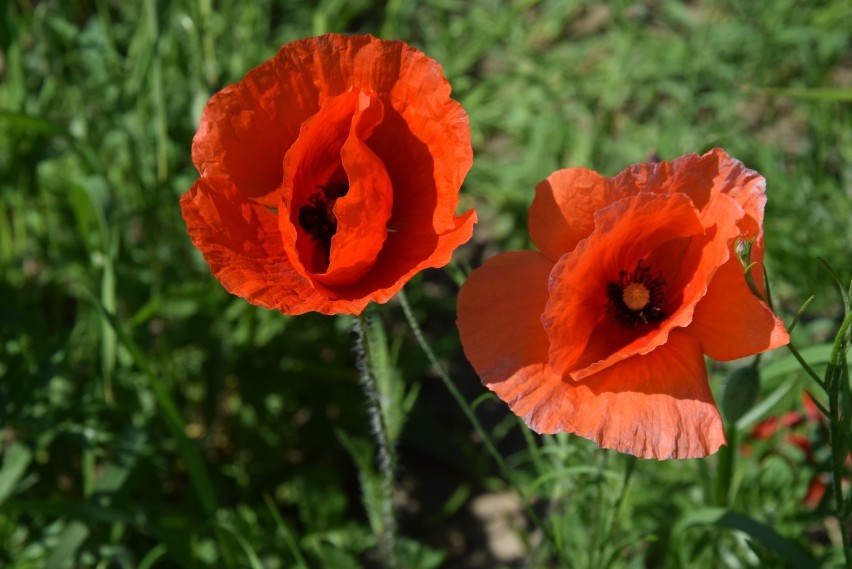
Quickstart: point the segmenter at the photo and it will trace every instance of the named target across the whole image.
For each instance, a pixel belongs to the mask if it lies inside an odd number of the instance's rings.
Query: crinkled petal
[[[392,102],[396,119],[410,124],[413,137],[428,148],[434,158],[428,165],[419,160],[407,166],[416,166],[415,179],[432,177],[441,194],[440,206],[427,213],[441,233],[453,229],[458,187],[472,162],[467,117],[461,106],[449,98],[450,87],[437,62],[401,41],[384,41],[368,35],[356,36],[328,34],[288,43],[272,58],[251,71],[238,83],[227,87],[212,97],[205,108],[199,129],[193,140],[193,161],[202,176],[222,176],[232,180],[241,193],[271,207],[277,206],[278,198],[275,192],[282,182],[284,155],[297,138],[303,122],[318,112],[328,99],[351,90],[359,90]],[[390,128],[382,144],[393,152],[403,147],[409,156],[417,153],[392,137],[397,128]],[[405,165],[401,165],[390,174],[395,187],[407,174]]]
[[[521,251],[496,256],[472,273],[460,292],[458,302],[458,325],[465,354],[485,384],[534,430],[541,433],[571,432],[592,440],[601,446],[647,458],[688,458],[704,456],[716,451],[724,441],[722,425],[708,386],[702,355],[696,341],[679,331],[672,332],[666,345],[645,356],[636,356],[615,365],[583,382],[566,380],[554,373],[548,363],[547,336],[538,319],[547,301],[547,280],[552,264],[546,257],[535,252]]]
[[[599,211],[596,216],[594,233],[556,263],[550,277],[550,297],[541,319],[548,336],[550,347],[550,363],[557,374],[570,374],[576,381],[630,356],[648,352],[663,344],[672,328],[688,324],[688,316],[682,316],[680,309],[685,303],[695,304],[699,298],[685,297],[678,286],[694,275],[707,241],[704,229],[690,200],[684,195],[660,195],[643,193],[617,202]],[[621,271],[632,271],[642,259],[656,277],[657,272],[674,285],[666,293],[668,318],[657,325],[647,324],[630,330],[617,321],[609,311],[608,284],[618,282]],[[672,248],[677,248],[678,256],[672,254]],[[659,254],[658,249],[662,249],[668,254]]]
[[[564,254],[573,250],[579,242],[589,236],[594,229],[594,213],[615,200],[607,179],[596,172],[585,168],[576,167],[556,171],[536,186],[535,193],[529,212],[529,231],[531,240],[542,253],[555,262]]]
[[[524,416],[531,427],[540,432],[568,431],[590,439],[605,448],[610,448],[644,458],[666,459],[703,457],[716,451],[725,441],[723,425],[708,385],[704,361],[699,344],[679,328],[671,333],[666,344],[647,354],[632,357],[608,368],[580,383],[566,382],[546,400],[548,407],[531,410]]]
[[[749,217],[762,224],[765,201],[765,180],[756,172],[747,168],[739,161],[733,158],[720,148],[715,148],[702,155],[692,153],[681,156],[669,162],[643,163],[632,165],[610,180],[614,195],[629,195],[640,192],[673,193],[681,193],[690,197],[697,209],[703,212],[718,194],[726,194],[735,199]]]
[[[309,68],[291,51],[293,44],[286,44],[277,55],[250,71],[240,82],[226,87],[211,97],[203,111],[199,128],[193,139],[192,160],[201,176],[218,176],[228,178],[245,197],[252,198],[271,207],[277,206],[278,198],[276,191],[282,182],[284,155],[298,136],[302,123],[317,112],[320,103],[319,94]]]
[[[719,361],[728,361],[773,349],[789,343],[789,336],[782,321],[751,291],[746,282],[743,268],[736,256],[732,255],[730,260],[717,271],[704,298],[697,305],[692,323],[687,331],[697,339],[708,356]]]
[[[323,300],[303,277],[293,269],[283,248],[275,214],[264,207],[251,203],[226,178],[200,178],[179,202],[193,244],[200,250],[215,276],[230,293],[243,297],[254,304],[292,314],[314,310]]]
[[[459,189],[473,161],[467,114],[459,104],[449,98],[449,87],[429,95],[421,101],[391,99],[392,108],[387,109],[383,122],[370,139],[369,146],[383,159],[394,190],[394,202],[390,226],[394,231],[407,227],[416,233],[430,232],[441,234],[456,228],[456,212],[459,202]]]
[[[468,118],[461,106],[450,98],[450,86],[437,62],[402,42],[386,41],[369,36],[327,35],[290,42],[277,55],[213,97],[205,109],[193,146],[193,160],[202,178],[225,180],[241,198],[233,207],[247,203],[278,209],[279,221],[275,252],[311,291],[299,295],[300,305],[290,311],[286,301],[272,301],[253,293],[253,302],[292,313],[314,310],[324,313],[359,313],[369,301],[385,302],[421,269],[446,265],[454,249],[469,239],[477,216],[472,211],[456,216],[459,188],[472,162]],[[308,200],[320,184],[349,182],[348,194],[337,197],[333,206]],[[300,226],[298,216],[307,203],[317,212],[310,231]],[[257,288],[257,283],[242,285],[232,275],[228,287]],[[320,215],[323,204],[334,209],[324,218]],[[338,224],[333,230],[326,221]]]
[[[338,286],[350,283],[361,277],[373,266],[387,236],[387,224],[390,217],[393,201],[393,188],[383,163],[368,146],[366,141],[381,121],[383,108],[380,100],[361,93],[359,111],[353,116],[351,131],[341,150],[341,158],[349,183],[349,192],[335,203],[334,213],[338,223],[337,231],[331,242],[331,253],[329,267],[325,274],[314,276],[315,280],[329,286]]]
[[[728,195],[736,200],[743,209],[746,217],[752,219],[756,225],[758,234],[753,237],[762,238],[762,228],[764,209],[766,203],[765,186],[765,179],[757,172],[747,168],[739,161],[733,158],[720,148],[714,148],[700,158],[704,161],[711,160],[716,162],[717,173],[714,179],[714,191]]]
[[[443,267],[449,262],[455,249],[470,239],[476,219],[476,212],[472,210],[456,218],[456,226],[451,230],[439,235],[431,233],[416,234],[411,232],[389,232],[387,239],[374,265],[364,277],[349,285],[333,289],[334,298],[342,300],[347,299],[363,301],[363,305],[370,301],[381,303],[387,302],[393,296],[415,275],[424,269]]]
[[[383,109],[381,100],[355,91],[330,99],[320,112],[304,124],[300,135],[285,157],[285,180],[282,188],[279,220],[285,248],[295,268],[320,289],[350,284],[365,274],[373,264],[384,242],[393,199],[393,190],[382,162],[364,142],[381,121]],[[298,228],[301,209],[309,205],[309,199],[332,181],[345,181],[349,187],[346,195],[337,199],[333,209],[337,222],[337,231],[331,240],[330,259],[319,243],[306,231]]]
[[[547,283],[553,263],[540,253],[531,251],[518,251],[499,255],[490,259],[472,273],[462,287],[458,296],[458,325],[465,354],[478,373],[484,384],[500,382],[517,373],[526,366],[547,362],[547,337],[541,325],[540,316],[547,301]]]

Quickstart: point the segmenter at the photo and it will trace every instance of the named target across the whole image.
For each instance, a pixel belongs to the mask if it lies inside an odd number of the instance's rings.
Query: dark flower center
[[[611,281],[607,287],[607,296],[610,302],[609,310],[621,323],[630,328],[634,328],[639,325],[659,322],[665,318],[665,313],[661,307],[663,300],[663,288],[666,284],[661,272],[656,278],[650,275],[651,268],[642,266],[644,259],[640,259],[632,273],[625,270],[620,271],[618,282]]]
[[[322,250],[327,261],[329,259],[331,240],[337,230],[337,219],[333,211],[334,205],[338,198],[345,196],[350,188],[347,182],[336,182],[317,186],[319,190],[308,197],[308,204],[301,207],[298,216],[298,222],[301,227]]]

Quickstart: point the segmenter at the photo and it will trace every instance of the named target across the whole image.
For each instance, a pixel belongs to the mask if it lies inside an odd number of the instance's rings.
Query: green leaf
[[[375,453],[373,445],[368,441],[348,436],[343,431],[338,431],[337,436],[341,443],[353,458],[358,471],[362,494],[362,499],[370,525],[375,535],[380,535],[383,525],[383,502],[382,479],[375,467]]]
[[[13,493],[18,482],[25,473],[28,466],[32,458],[32,452],[25,446],[17,441],[13,441],[6,450],[3,456],[3,462],[0,468],[0,504],[3,504]]]
[[[598,466],[586,465],[578,465],[560,469],[552,470],[541,475],[531,482],[528,487],[531,492],[550,480],[556,479],[563,482],[568,479],[577,476],[585,475],[597,480],[601,480],[607,478],[613,482],[617,482],[621,480],[620,475],[614,471],[602,469]]]
[[[849,313],[852,309],[852,301],[850,301],[849,291],[848,291],[839,275],[828,262],[828,261],[822,258],[818,258],[829,275],[836,285],[843,301],[844,309],[844,313]]]
[[[778,387],[768,396],[752,407],[739,418],[736,422],[736,428],[741,431],[746,430],[756,423],[771,411],[774,407],[795,385],[797,381],[791,380],[783,383]]]
[[[7,109],[0,109],[0,121],[18,131],[43,136],[57,136],[67,140],[92,172],[100,172],[101,168],[97,158],[91,148],[84,144],[72,135],[67,128],[60,124],[40,117],[18,113]]]
[[[792,567],[817,567],[816,560],[798,544],[778,534],[773,528],[746,515],[721,508],[704,508],[688,515],[678,523],[674,534],[678,535],[688,528],[696,526],[713,526],[740,531],[774,552],[783,559]]]
[[[761,369],[761,376],[766,381],[787,374],[799,371],[802,367],[793,355],[789,354],[774,360]],[[806,362],[813,368],[828,362],[831,354],[832,347],[832,343],[824,343],[803,348],[800,353]]]
[[[737,369],[726,378],[722,391],[721,410],[726,422],[732,423],[737,421],[749,410],[753,407],[760,391],[760,373],[752,366],[748,366]]]
[[[366,363],[369,367],[369,371],[375,377],[378,388],[380,401],[380,407],[391,444],[395,444],[399,439],[406,417],[406,404],[413,404],[410,394],[406,395],[404,383],[401,379],[390,354],[387,338],[381,319],[376,314],[369,314],[363,319],[364,349],[367,355]]]
[[[104,465],[99,476],[95,481],[93,489],[95,494],[110,495],[120,490],[137,463],[141,455],[147,439],[147,432],[142,429],[130,426],[124,431],[118,441],[118,448],[112,459]]]
[[[77,552],[88,537],[90,532],[89,528],[83,523],[78,521],[73,521],[68,524],[60,535],[58,544],[52,551],[46,562],[46,569],[64,569],[73,566]]]
[[[411,569],[434,569],[441,566],[446,558],[446,554],[444,552],[432,549],[414,540],[408,539],[400,539],[399,542],[402,566]]]
[[[130,512],[126,510],[97,504],[91,501],[55,501],[33,500],[10,500],[4,507],[10,510],[30,514],[42,514],[47,516],[69,518],[94,522],[139,524],[145,521],[144,511],[138,510]]]
[[[157,561],[161,558],[168,552],[168,548],[163,544],[158,544],[149,551],[140,561],[136,569],[151,569]]]
[[[276,505],[270,497],[265,494],[264,500],[270,513],[275,521],[278,531],[282,534],[293,557],[298,569],[307,569],[307,564],[298,545],[295,540],[292,532],[282,517]]]

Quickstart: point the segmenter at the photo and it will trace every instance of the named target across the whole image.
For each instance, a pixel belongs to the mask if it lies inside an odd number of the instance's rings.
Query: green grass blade
[[[191,485],[204,510],[210,516],[217,510],[217,500],[214,487],[198,447],[187,437],[183,420],[173,399],[158,377],[153,371],[139,348],[113,316],[95,298],[91,297],[102,314],[108,321],[117,335],[120,344],[127,350],[135,364],[147,378],[160,410],[160,415],[177,443],[178,452],[183,460],[192,483]]]
[[[159,544],[151,549],[140,561],[137,569],[151,569],[157,561],[161,558],[168,552],[168,548],[164,544]]]
[[[268,509],[274,520],[277,528],[284,538],[291,553],[295,559],[297,569],[307,569],[307,564],[297,543],[291,531],[283,519],[275,504],[270,496],[265,494],[264,499]]]
[[[790,391],[797,382],[791,380],[783,383],[778,387],[768,396],[752,407],[739,418],[735,424],[738,431],[745,431],[769,413]]]
[[[260,559],[252,546],[246,538],[234,527],[229,524],[222,522],[214,522],[213,526],[223,531],[234,539],[241,548],[246,556],[251,569],[264,569],[264,565]]]

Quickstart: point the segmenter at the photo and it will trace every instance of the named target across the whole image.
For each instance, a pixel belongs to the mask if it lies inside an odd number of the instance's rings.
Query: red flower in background
[[[387,302],[417,271],[446,264],[455,248],[469,239],[477,216],[472,210],[457,218],[458,190],[472,162],[468,120],[463,108],[450,97],[450,87],[438,63],[402,42],[331,34],[287,43],[274,57],[248,73],[244,79],[214,95],[207,104],[193,142],[192,157],[201,177],[179,202],[191,238],[225,289],[253,303],[291,315],[309,312],[358,314],[370,302]]]
[[[537,433],[571,432],[592,440],[601,446],[651,459],[700,457],[716,451],[725,440],[721,420],[709,388],[703,354],[719,360],[731,360],[784,345],[790,340],[782,323],[749,288],[734,248],[739,239],[751,240],[754,282],[762,284],[764,179],[717,148],[701,156],[690,154],[669,162],[638,164],[609,179],[585,168],[560,169],[538,185],[529,215],[530,236],[539,251],[519,251],[496,256],[472,273],[459,295],[458,324],[465,353],[484,383]]]
[[[813,431],[807,427],[817,425],[823,442],[830,440],[828,418],[823,415],[809,394],[802,394],[802,403],[804,412],[790,411],[779,417],[769,417],[753,427],[749,435],[754,439],[768,440],[783,432],[783,442],[796,447],[803,453],[807,464],[819,471],[810,480],[807,491],[802,501],[807,507],[816,508],[822,500],[832,481],[831,467],[820,462],[814,450]],[[750,445],[744,444],[741,450],[746,457],[754,451]],[[852,453],[845,458],[845,465],[847,469],[852,465]],[[849,486],[849,478],[843,478],[841,482],[844,489]],[[770,452],[782,454],[780,447],[772,448]]]

